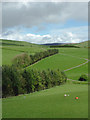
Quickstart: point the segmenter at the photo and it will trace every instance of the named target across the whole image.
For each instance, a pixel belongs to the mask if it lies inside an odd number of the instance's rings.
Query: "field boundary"
[[[45,59],[53,56],[57,54],[53,54],[53,55],[46,57],[30,65],[24,68],[26,68],[30,66],[34,66],[32,65],[36,64]]]
[[[81,66],[86,64],[86,62],[87,64],[89,60],[85,58],[77,57],[77,58],[86,60],[87,61],[83,63],[73,67],[69,68],[63,71],[68,71]],[[69,56],[76,57],[76,56],[69,55],[61,53],[57,53],[60,54]],[[34,66],[32,65],[36,64],[42,60],[40,60],[31,65],[29,66]],[[28,65],[26,68],[29,67]],[[42,59],[43,60],[46,58]],[[51,57],[50,55],[49,57]],[[55,53],[55,55],[56,55],[56,54]]]

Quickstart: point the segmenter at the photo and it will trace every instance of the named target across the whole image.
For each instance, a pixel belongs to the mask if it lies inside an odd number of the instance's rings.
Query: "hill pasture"
[[[22,41],[18,41],[6,40],[2,40],[2,64],[5,65],[11,65],[12,63],[13,58],[17,55],[21,54],[22,53],[26,53],[30,55],[31,54],[33,54],[37,52],[45,51],[48,47],[40,45],[38,45],[26,42]],[[7,58],[9,59],[6,59]]]
[[[66,83],[59,86],[56,86],[52,88],[43,90],[36,92],[28,94],[24,94],[16,96],[4,98],[2,100],[2,117],[5,118],[88,118],[88,87],[87,82],[83,82],[83,85],[81,81],[80,82],[81,84],[74,83],[74,79],[76,83],[77,82],[81,74],[88,74],[88,51],[87,47],[74,48],[70,47],[71,48],[65,47],[64,48],[60,47],[62,48],[57,48],[59,51],[59,53],[45,58],[25,68],[28,72],[31,69],[36,69],[40,71],[43,70],[51,69],[56,70],[54,69],[59,69],[62,71],[64,71],[68,79]],[[37,52],[46,51],[44,50],[51,49],[49,46],[39,45],[29,43],[20,41],[13,41],[3,40],[2,49],[2,65],[12,65],[12,60],[15,56],[20,54],[23,53],[28,53],[28,55],[32,55],[36,53]],[[74,98],[78,97],[78,99],[77,100]],[[65,98],[65,94],[67,95]]]
[[[45,69],[45,70],[49,68],[50,69],[59,69],[63,71],[64,71],[71,68],[75,67],[77,68],[75,68],[71,70],[69,70],[65,72],[68,77],[71,76],[73,77],[69,77],[76,80],[77,79],[78,81],[79,76],[84,73],[88,74],[88,52],[87,48],[59,48],[59,54],[54,55],[44,59],[38,62],[37,63],[27,67],[27,70],[32,69],[37,69],[41,70]],[[79,70],[80,68],[81,70],[81,71]],[[82,63],[87,63],[85,64]],[[75,66],[79,66],[79,67],[78,67]],[[74,71],[76,70],[77,72]],[[80,66],[78,65],[82,65]],[[77,77],[74,77],[75,76]]]

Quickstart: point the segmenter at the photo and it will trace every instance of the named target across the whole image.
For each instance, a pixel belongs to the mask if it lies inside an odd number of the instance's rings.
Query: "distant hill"
[[[84,48],[88,47],[88,41],[84,41],[86,42],[76,43],[53,43],[41,44],[44,45],[49,46],[53,48],[54,47],[72,47],[79,48],[83,47]]]
[[[37,44],[33,44],[25,41],[18,41],[12,40],[0,39],[0,44],[2,44],[2,46],[6,46],[10,45],[15,46],[28,46],[35,45]]]
[[[50,47],[48,46],[52,47],[56,46],[54,47],[85,47],[83,48],[88,47],[88,41],[83,42],[79,43],[53,43],[39,44],[35,44],[24,41],[20,41],[10,40],[0,39],[0,45],[5,46],[43,46],[43,47],[47,46]]]
[[[84,47],[82,48],[87,48],[88,46],[89,41],[85,41],[80,43],[75,44],[75,46]]]
[[[65,43],[47,43],[45,44],[40,44],[43,45],[48,45],[46,46],[55,45],[61,45]]]
[[[0,45],[5,46],[22,46],[23,47],[24,46],[33,47],[37,46],[35,47],[39,46],[37,47],[43,47],[44,48],[48,46],[45,46],[37,44],[31,43],[24,41],[18,41],[12,40],[0,39]]]

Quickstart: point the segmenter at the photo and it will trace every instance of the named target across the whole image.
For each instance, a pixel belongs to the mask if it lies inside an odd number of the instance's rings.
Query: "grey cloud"
[[[3,3],[2,8],[3,8],[2,11],[2,21],[3,19],[2,25],[3,29],[17,26],[21,26],[30,27],[30,28],[34,26],[38,26],[43,23],[61,23],[61,24],[69,19],[73,19],[87,21],[88,12],[87,11],[88,7],[87,6],[88,3],[58,3],[58,4],[51,2],[53,3],[30,3],[30,2],[27,4],[26,5],[22,3],[15,3],[17,2],[13,3],[14,2],[10,3]]]

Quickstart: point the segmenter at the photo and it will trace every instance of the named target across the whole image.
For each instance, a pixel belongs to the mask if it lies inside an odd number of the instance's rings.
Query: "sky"
[[[21,41],[26,41],[32,43],[40,44],[53,43],[77,43],[82,42],[88,40],[88,3],[86,2],[27,2],[23,1],[25,2],[8,2],[2,3],[2,36],[0,33],[0,38],[5,39]]]

